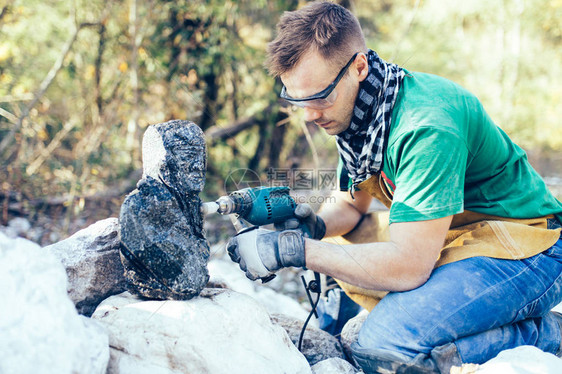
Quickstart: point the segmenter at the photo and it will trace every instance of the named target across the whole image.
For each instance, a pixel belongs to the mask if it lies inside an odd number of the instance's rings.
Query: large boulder
[[[303,335],[301,351],[311,366],[321,361],[331,358],[344,358],[343,350],[339,342],[335,337],[324,331],[311,326],[307,326]],[[274,323],[284,328],[292,342],[297,346],[299,342],[304,321],[284,315],[278,314],[274,314],[270,317]]]
[[[119,252],[120,243],[119,238],[119,226],[117,218],[109,218],[98,222],[78,232],[66,239],[44,248],[55,255],[65,267],[68,278],[68,293],[79,313],[87,316],[91,315],[99,303],[108,297],[126,291],[126,282]]]
[[[120,252],[130,292],[149,298],[186,300],[198,295],[209,280],[206,264],[209,256],[208,244],[202,235],[193,235],[193,229],[196,224],[195,220],[199,212],[200,202],[190,202],[190,209],[194,210],[190,216],[184,215],[178,201],[163,184],[147,176],[140,181],[137,190],[127,196],[121,208],[120,217],[122,246]]]
[[[0,373],[23,373],[84,374],[105,373],[109,358],[108,337],[103,328],[98,323],[78,314],[67,294],[66,277],[65,270],[57,258],[33,243],[20,238],[13,240],[0,233],[0,299],[2,303],[0,310]]]
[[[109,332],[111,356],[108,374],[149,373],[167,374],[194,373],[224,374],[249,373],[312,373],[305,358],[294,346],[283,329],[272,324],[266,310],[248,296],[224,289],[205,289],[200,296],[187,301],[169,300],[165,301],[143,300],[128,293],[111,297],[98,306],[92,317],[104,324]]]

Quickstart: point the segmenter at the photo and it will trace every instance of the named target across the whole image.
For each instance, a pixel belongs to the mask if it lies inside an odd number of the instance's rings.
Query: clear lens
[[[337,98],[337,91],[335,88],[326,98],[322,99],[311,100],[303,101],[295,101],[287,100],[293,105],[298,106],[303,108],[307,107],[313,109],[325,109],[331,107],[335,102]]]

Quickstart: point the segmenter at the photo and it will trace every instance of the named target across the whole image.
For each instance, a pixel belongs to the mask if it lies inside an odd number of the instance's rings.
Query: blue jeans
[[[475,257],[448,264],[435,269],[427,282],[419,288],[405,292],[389,293],[370,313],[360,331],[358,341],[352,345],[353,356],[366,373],[392,372],[405,373],[420,373],[449,372],[451,365],[459,366],[463,363],[482,363],[496,356],[500,351],[523,345],[533,345],[547,352],[558,354],[561,344],[561,331],[556,318],[549,311],[562,301],[562,238],[553,247],[537,255],[523,260],[504,260],[485,257]]]

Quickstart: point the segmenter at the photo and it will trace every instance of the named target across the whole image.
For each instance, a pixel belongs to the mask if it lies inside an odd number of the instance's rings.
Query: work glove
[[[228,241],[227,246],[227,251],[232,261],[237,262],[248,278],[252,280],[270,278],[274,272],[282,268],[291,266],[298,267],[305,267],[305,247],[304,238],[301,231],[297,230],[273,231],[252,227],[242,231]]]
[[[291,218],[283,222],[274,224],[275,229],[279,231],[291,229],[298,229],[302,231],[304,236],[308,238],[319,240],[324,237],[326,230],[325,224],[321,217],[315,214],[312,208],[309,204],[303,203],[296,206],[294,213],[295,218]]]

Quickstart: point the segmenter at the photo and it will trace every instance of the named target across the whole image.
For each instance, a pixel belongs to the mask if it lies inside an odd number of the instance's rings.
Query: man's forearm
[[[354,285],[369,289],[385,291],[406,291],[420,286],[428,279],[440,254],[446,234],[450,226],[452,216],[427,221],[395,223],[390,226],[390,241],[384,242],[346,245],[306,239],[305,244],[305,251],[306,267],[311,270],[320,272]]]
[[[407,255],[399,250],[396,245],[391,242],[345,245],[336,244],[311,240],[306,240],[306,265],[308,269],[326,274],[343,281],[363,288],[384,291],[405,291],[418,287],[427,280],[419,276],[419,269],[412,269],[412,262],[406,259]]]

